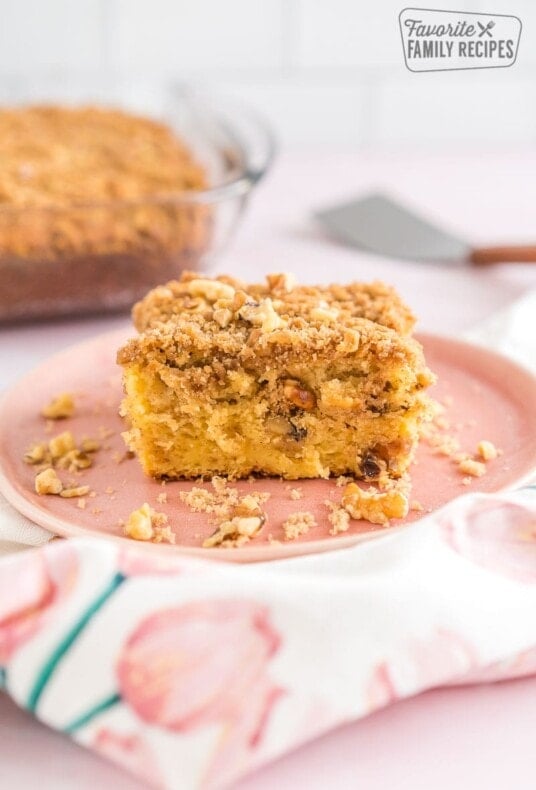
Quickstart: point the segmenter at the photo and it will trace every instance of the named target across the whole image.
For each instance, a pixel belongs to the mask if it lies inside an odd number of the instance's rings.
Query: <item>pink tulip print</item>
[[[254,603],[222,600],[190,603],[177,608],[161,611],[146,618],[130,637],[120,657],[117,667],[120,695],[143,721],[179,733],[210,725],[220,725],[220,740],[204,784],[213,787],[216,777],[219,785],[228,781],[248,763],[252,752],[260,741],[274,703],[280,693],[267,674],[268,663],[279,647],[279,637],[269,622],[267,609]]]
[[[66,543],[47,547],[38,552],[32,552],[20,560],[4,564],[0,579],[0,665],[6,665],[16,650],[32,637],[39,629],[55,605],[61,601],[70,591],[74,584],[77,572],[77,555]]]
[[[366,688],[367,713],[375,710],[412,694],[450,682],[458,682],[460,678],[464,679],[471,670],[478,665],[478,657],[474,648],[466,638],[452,631],[439,627],[427,637],[409,639],[405,644],[400,645],[395,657],[378,663],[372,672]]]
[[[137,548],[129,548],[120,548],[117,560],[118,570],[127,577],[133,577],[149,575],[163,575],[178,576],[187,571],[192,572],[195,562],[174,556],[166,556],[163,554],[157,554],[151,555]]]
[[[149,746],[141,736],[135,733],[127,734],[119,732],[103,726],[95,735],[91,745],[96,752],[130,772],[153,788],[161,788],[165,785],[159,774],[159,769],[157,761]]]
[[[442,533],[450,547],[471,561],[491,571],[523,583],[532,584],[536,583],[536,521],[529,507],[507,501],[499,503],[485,499],[478,499],[470,510],[456,516],[445,516],[442,525]]]
[[[478,668],[464,676],[461,682],[465,683],[484,682],[496,682],[507,679],[513,679],[531,676],[536,673],[536,646],[498,662],[496,662],[486,667]]]
[[[366,687],[366,699],[367,713],[386,706],[390,704],[398,699],[398,693],[390,673],[390,665],[385,661],[378,664],[373,670]]]

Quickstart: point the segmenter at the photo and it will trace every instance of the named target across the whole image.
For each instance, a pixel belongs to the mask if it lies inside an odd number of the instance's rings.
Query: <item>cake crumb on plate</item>
[[[484,463],[474,460],[470,458],[463,458],[459,463],[458,468],[463,474],[468,475],[472,477],[479,477],[483,476],[486,472],[486,468]]]
[[[284,522],[282,526],[286,540],[293,540],[302,535],[307,533],[310,528],[316,526],[317,524],[313,514],[309,512],[300,512],[291,513]]]
[[[496,459],[499,455],[499,451],[491,441],[487,440],[481,440],[477,446],[477,453],[481,459],[485,462]]]
[[[71,393],[66,392],[60,394],[55,397],[41,409],[41,415],[46,418],[52,420],[57,420],[71,417],[74,413],[74,401]]]

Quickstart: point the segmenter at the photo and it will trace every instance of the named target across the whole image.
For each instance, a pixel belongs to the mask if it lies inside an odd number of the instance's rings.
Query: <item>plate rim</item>
[[[238,563],[272,562],[312,554],[345,549],[372,540],[388,537],[412,526],[433,515],[427,514],[409,524],[401,524],[385,530],[378,529],[363,533],[326,538],[295,544],[282,544],[280,556],[262,557],[265,547],[258,546],[242,547],[223,553],[221,549],[139,542],[134,543],[146,550],[169,554],[170,550],[177,554],[187,555],[200,559]],[[101,532],[80,526],[50,513],[26,498],[13,484],[7,474],[3,454],[0,448],[0,492],[16,511],[55,536],[66,538],[90,538],[111,540],[124,546],[133,543],[127,537]],[[0,426],[4,421],[4,411],[13,392],[32,379],[44,368],[77,350],[81,351],[87,346],[92,346],[98,341],[117,339],[128,336],[129,326],[125,325],[70,345],[49,356],[20,377],[0,395]],[[536,375],[528,367],[498,351],[463,338],[428,332],[417,332],[414,337],[423,344],[429,339],[433,342],[468,349],[473,353],[477,351],[518,373],[536,388]],[[525,473],[497,488],[492,494],[512,490],[533,479],[536,472],[536,449],[535,445],[531,467]],[[455,497],[443,505],[435,514],[460,497]],[[458,496],[469,496],[472,492],[463,492]],[[536,419],[536,406],[534,412]]]

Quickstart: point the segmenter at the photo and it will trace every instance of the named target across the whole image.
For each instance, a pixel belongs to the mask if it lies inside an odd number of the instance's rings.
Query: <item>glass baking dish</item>
[[[173,110],[163,119],[185,141],[205,170],[211,188],[133,201],[73,204],[68,207],[0,207],[0,322],[125,310],[155,285],[177,277],[182,270],[206,268],[227,244],[242,214],[253,189],[268,169],[274,154],[274,137],[262,118],[250,110],[224,102],[206,101],[183,91],[173,104]]]

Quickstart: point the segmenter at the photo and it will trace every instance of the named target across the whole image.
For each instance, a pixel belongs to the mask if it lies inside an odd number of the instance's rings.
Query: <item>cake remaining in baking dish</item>
[[[293,479],[348,474],[371,481],[387,475],[394,478],[403,474],[411,461],[423,423],[430,417],[430,403],[424,391],[434,378],[426,366],[420,344],[410,336],[415,319],[394,290],[380,283],[321,287],[295,286],[288,275],[269,275],[266,284],[247,285],[226,275],[211,279],[187,272],[182,279],[152,290],[133,310],[134,323],[140,334],[119,350],[118,360],[124,369],[125,398],[122,409],[131,426],[125,438],[149,476],[174,478],[220,474],[239,479],[253,473]]]

